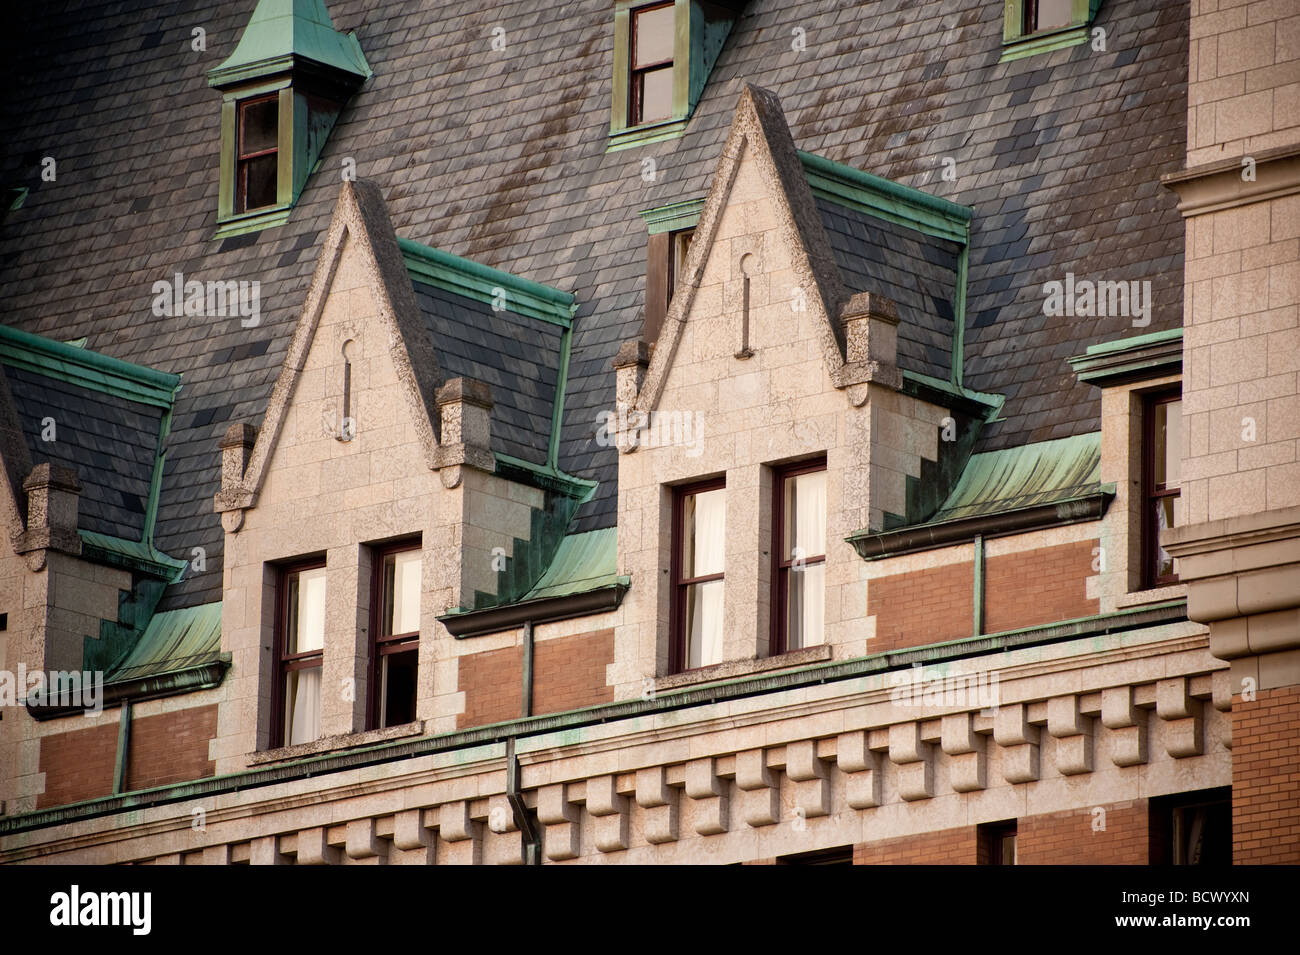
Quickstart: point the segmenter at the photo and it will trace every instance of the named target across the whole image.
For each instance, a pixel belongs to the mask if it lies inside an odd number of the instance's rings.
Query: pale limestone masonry
[[[1183,377],[1183,487],[1179,527],[1161,536],[1188,587],[1189,616],[1211,624],[1211,647],[1218,656],[1233,660],[1237,692],[1300,684],[1300,424],[1300,9],[1286,0],[1259,0],[1218,9],[1193,3],[1189,76],[1189,136],[1186,169],[1165,179],[1178,192],[1187,227]]]
[[[937,459],[940,424],[949,411],[904,395],[895,361],[897,315],[891,303],[865,294],[849,298],[842,288],[779,106],[769,92],[745,88],[685,265],[686,278],[673,301],[647,367],[643,348],[629,344],[616,361],[620,421],[619,516],[619,571],[634,579],[617,630],[613,681],[617,699],[634,697],[668,671],[672,485],[726,475],[725,661],[751,660],[766,656],[769,643],[773,467],[824,453],[828,464],[825,641],[838,659],[870,652],[864,564],[844,538],[864,527],[882,528],[884,512],[905,513],[906,475],[919,477],[922,458]],[[660,432],[652,416],[692,414],[701,423],[694,442],[665,443],[646,438]],[[749,308],[746,350],[739,347],[745,300]],[[748,780],[761,792],[762,774]]]
[[[451,609],[472,605],[474,590],[495,590],[494,556],[510,556],[515,538],[529,539],[531,508],[541,506],[541,492],[494,476],[487,411],[492,403],[486,386],[457,379],[435,388],[438,372],[382,202],[373,185],[346,183],[282,373],[256,438],[246,424],[234,425],[223,444],[223,486],[215,501],[226,529],[222,648],[232,654],[232,667],[221,689],[217,736],[209,749],[220,774],[267,761],[270,738],[276,586],[280,565],[322,555],[327,565],[326,637],[322,677],[322,741],[269,754],[286,758],[363,742],[367,713],[371,570],[369,545],[420,536],[423,560],[417,718],[430,733],[454,729],[465,702],[458,688],[458,656],[490,646],[455,641],[435,618]],[[350,428],[343,427],[344,362],[350,363]],[[445,442],[437,439],[433,410]]]
[[[517,742],[523,802],[537,813],[544,861],[602,863],[729,863],[1070,809],[1090,817],[1094,806],[1228,784],[1231,775],[1228,672],[1208,652],[1199,626],[1182,622],[1131,634],[1009,651],[998,658],[997,698],[990,709],[937,688],[912,700],[900,693],[899,674],[881,674],[526,737]],[[505,795],[505,743],[487,744],[143,809],[131,816],[88,819],[3,838],[0,859],[6,862],[338,864],[519,864],[523,840]],[[966,660],[925,670],[952,686],[981,673],[986,661]]]

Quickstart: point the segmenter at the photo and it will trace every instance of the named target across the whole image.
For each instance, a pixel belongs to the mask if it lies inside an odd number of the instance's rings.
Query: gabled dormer
[[[222,91],[219,205],[217,237],[229,236],[277,225],[286,221],[322,153],[323,147],[344,105],[371,73],[355,34],[336,31],[323,0],[260,0],[232,55],[208,74],[209,85]]]
[[[685,129],[726,39],[745,6],[743,0],[666,0],[615,0],[612,106],[609,149],[617,149],[675,137]]]

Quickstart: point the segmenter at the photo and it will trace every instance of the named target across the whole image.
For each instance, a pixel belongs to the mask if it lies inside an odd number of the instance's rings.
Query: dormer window
[[[244,101],[239,104],[239,111],[235,211],[241,213],[276,204],[277,195],[278,139],[278,96],[273,94]]]
[[[1002,62],[1087,42],[1090,36],[1089,31],[1100,4],[1100,0],[1005,0],[1004,28]]]
[[[336,32],[322,0],[301,0],[288,6],[281,0],[260,0],[232,55],[208,74],[209,85],[222,91],[220,167],[216,237],[220,239],[285,223],[321,156],[327,138],[349,97],[372,74],[355,35]]]
[[[1023,4],[1022,21],[1023,34],[1029,34],[1071,26],[1073,0],[1026,0]]]
[[[630,104],[628,124],[634,126],[671,118],[673,94],[674,6],[671,2],[632,10],[631,45]]]
[[[709,74],[744,3],[739,0],[681,0],[650,2],[646,0],[616,0],[610,149],[618,149],[674,137],[680,135],[702,93]]]

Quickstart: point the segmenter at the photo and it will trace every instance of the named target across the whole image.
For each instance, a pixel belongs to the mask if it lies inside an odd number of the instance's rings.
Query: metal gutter
[[[1060,501],[1002,512],[930,524],[917,525],[879,533],[858,533],[846,538],[864,560],[874,560],[973,541],[978,537],[988,538],[1005,536],[1033,529],[1039,529],[1091,521],[1102,517],[1114,493],[1113,489],[1101,485],[1095,493]]]
[[[198,666],[177,671],[106,684],[102,687],[100,705],[105,708],[127,703],[156,699],[212,688],[220,685],[231,662],[230,653],[222,653],[220,659]],[[48,704],[42,703],[39,698],[28,697],[26,704],[27,711],[37,722],[84,713],[85,707]]]
[[[0,325],[0,359],[5,363],[93,390],[166,409],[170,408],[181,380],[179,376],[117,359],[104,354]]]
[[[820,663],[781,672],[734,679],[607,704],[543,716],[534,716],[435,736],[398,740],[268,767],[83,802],[0,819],[0,837],[88,819],[309,778],[369,766],[558,732],[804,687],[854,679],[922,664],[969,658],[995,652],[1163,625],[1187,620],[1185,599],[1052,624],[830,663]]]
[[[560,619],[584,616],[617,609],[631,582],[626,578],[621,578],[614,584],[575,594],[527,600],[503,606],[444,614],[437,618],[455,638],[460,639],[512,629],[530,623],[540,623]]]

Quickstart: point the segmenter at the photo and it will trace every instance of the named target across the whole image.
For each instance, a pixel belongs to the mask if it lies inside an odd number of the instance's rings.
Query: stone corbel
[[[702,758],[686,763],[685,790],[692,803],[695,831],[701,835],[710,835],[728,832],[728,800],[726,780],[717,775],[716,761],[712,758]]]
[[[859,730],[839,735],[837,742],[837,765],[840,771],[845,774],[845,798],[850,807],[856,809],[874,808],[882,803],[880,756],[869,747],[869,733]]]
[[[948,762],[951,787],[957,792],[971,792],[985,789],[987,785],[987,758],[985,738],[974,731],[974,713],[967,712],[944,715],[941,722],[941,749],[949,757]]]
[[[544,843],[546,857],[553,861],[562,861],[579,857],[580,851],[580,806],[570,802],[566,784],[560,783],[538,788],[537,813],[539,822],[546,827]]]
[[[315,827],[310,829],[298,831],[297,840],[296,864],[301,865],[336,865],[341,863],[342,857],[340,850],[328,842],[326,827]]]
[[[1123,767],[1144,764],[1149,760],[1147,712],[1135,704],[1133,686],[1105,688],[1102,692],[1102,724],[1110,731],[1112,760],[1118,766]]]
[[[1014,784],[1035,781],[1039,778],[1040,763],[1039,746],[1039,727],[1029,722],[1027,704],[1002,704],[994,714],[994,739],[1002,749],[1001,756],[1003,775],[1007,782]]]
[[[781,810],[778,780],[766,763],[766,753],[761,748],[738,753],[736,757],[736,784],[740,791],[741,815],[746,824],[756,828],[777,823],[780,819]]]
[[[618,792],[615,778],[612,774],[588,779],[586,786],[586,807],[594,822],[593,840],[598,850],[606,853],[626,850],[629,845],[629,808],[627,798]]]
[[[440,840],[446,844],[446,849],[440,853],[448,864],[478,864],[482,858],[482,840],[479,836],[479,825],[471,818],[469,802],[465,800],[456,800],[444,804],[440,807],[438,832]]]
[[[489,865],[522,865],[524,861],[524,834],[517,826],[512,807],[506,794],[496,794],[488,798],[488,817],[486,831],[483,835],[483,863]]]
[[[398,858],[395,861],[434,865],[435,857],[436,835],[426,824],[425,817],[426,810],[417,808],[396,813],[394,819],[392,845]],[[437,810],[428,811],[436,817]]]
[[[643,811],[643,832],[648,842],[656,845],[678,840],[678,795],[674,788],[668,785],[666,767],[659,766],[638,770],[636,777],[636,802]]]
[[[374,859],[377,864],[386,864],[388,855],[387,840],[379,838],[376,832],[376,818],[368,817],[347,822],[345,850],[349,859],[364,860]]]
[[[1048,733],[1056,740],[1055,753],[1056,768],[1063,775],[1069,776],[1093,772],[1093,734],[1092,719],[1080,712],[1079,699],[1075,694],[1048,699]]]
[[[1202,703],[1190,695],[1190,683],[1184,676],[1171,679],[1158,681],[1156,685],[1157,715],[1165,724],[1166,748],[1169,755],[1178,758],[1201,755],[1204,750],[1204,727]]]
[[[898,768],[898,789],[900,798],[907,801],[913,801],[931,798],[934,794],[933,751],[930,744],[922,740],[920,723],[915,721],[889,726],[889,758]]]
[[[786,775],[793,783],[795,808],[805,819],[828,815],[831,810],[831,791],[829,769],[825,761],[817,757],[817,740],[805,740],[789,743],[786,748]]]

